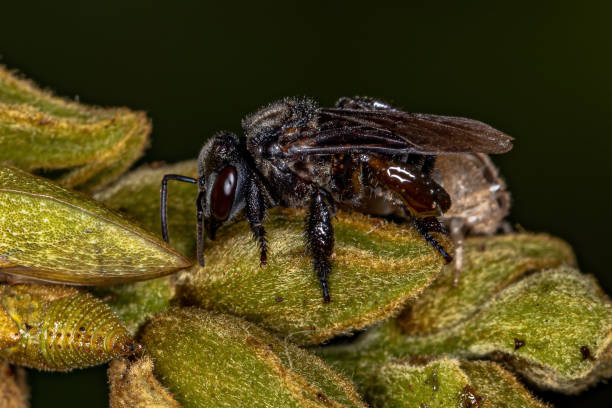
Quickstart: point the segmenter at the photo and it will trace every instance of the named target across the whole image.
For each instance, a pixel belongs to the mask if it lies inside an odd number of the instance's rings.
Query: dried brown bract
[[[110,388],[110,408],[180,408],[180,406],[174,399],[171,393],[157,381],[153,374],[153,361],[149,356],[144,356],[135,362],[133,362],[123,359],[114,360],[109,367],[108,373]]]

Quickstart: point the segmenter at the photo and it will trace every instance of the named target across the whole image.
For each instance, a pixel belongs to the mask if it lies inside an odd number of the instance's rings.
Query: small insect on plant
[[[278,206],[307,208],[306,240],[322,289],[325,303],[331,300],[327,282],[331,269],[330,257],[334,246],[332,219],[337,208],[346,208],[377,216],[387,216],[409,220],[419,233],[448,263],[453,259],[429,232],[445,232],[437,218],[451,208],[451,196],[433,177],[437,155],[459,153],[505,153],[513,147],[511,137],[481,122],[465,118],[403,112],[387,103],[369,98],[340,98],[335,108],[321,108],[311,99],[289,98],[273,103],[248,116],[241,122],[246,137],[240,138],[231,133],[219,133],[206,143],[198,156],[198,179],[172,174],[163,176],[161,192],[161,218],[163,238],[168,241],[166,206],[168,180],[175,180],[197,184],[200,190],[196,200],[197,216],[197,254],[200,265],[204,265],[203,244],[203,230],[213,240],[218,227],[244,211],[261,250],[260,263],[266,265],[267,255],[264,222],[267,209]]]

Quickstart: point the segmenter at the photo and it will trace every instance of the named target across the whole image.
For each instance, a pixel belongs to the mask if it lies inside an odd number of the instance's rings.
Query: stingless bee
[[[332,219],[338,206],[373,215],[398,217],[410,221],[419,233],[448,263],[453,259],[429,232],[444,231],[437,219],[451,208],[451,198],[445,189],[433,178],[437,155],[460,153],[505,153],[512,148],[512,138],[484,123],[467,118],[407,113],[379,100],[357,97],[340,99],[334,108],[323,108],[309,98],[287,98],[269,105],[248,116],[242,121],[245,137],[241,138],[231,133],[219,133],[205,144],[198,157],[198,179],[168,173],[163,177],[161,192],[161,218],[163,238],[168,241],[166,206],[168,180],[175,180],[197,184],[199,191],[196,201],[197,223],[197,256],[200,264],[204,266],[203,245],[205,230],[210,239],[214,239],[216,228],[243,212],[261,249],[260,263],[266,265],[267,255],[264,222],[267,209],[277,206],[307,208],[306,243],[322,288],[324,302],[331,301],[326,277],[330,274],[334,239]]]

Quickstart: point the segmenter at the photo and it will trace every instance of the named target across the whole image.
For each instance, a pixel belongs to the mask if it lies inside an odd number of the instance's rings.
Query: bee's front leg
[[[334,238],[333,227],[331,221],[333,214],[333,203],[327,203],[323,193],[319,190],[315,190],[312,199],[308,216],[306,222],[306,237],[307,245],[313,258],[314,269],[319,278],[323,293],[323,298],[326,303],[331,301],[327,281],[327,277],[331,271],[331,266],[330,257],[333,251],[334,243]]]
[[[267,208],[264,196],[263,188],[256,178],[255,174],[251,174],[248,179],[246,189],[246,217],[255,238],[258,242],[260,247],[260,264],[264,267],[267,263],[267,242],[265,236],[265,230],[263,226],[263,222],[265,218]]]

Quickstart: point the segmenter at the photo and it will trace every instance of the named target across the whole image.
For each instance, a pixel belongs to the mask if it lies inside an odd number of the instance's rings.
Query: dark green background
[[[612,293],[609,204],[612,142],[612,1],[588,2],[565,1],[494,4],[490,1],[322,2],[216,2],[213,6],[178,0],[164,2],[111,0],[104,1],[0,2],[0,51],[3,63],[61,94],[99,105],[123,105],[147,111],[154,121],[153,141],[145,160],[175,161],[195,157],[204,140],[220,129],[238,130],[241,116],[274,99],[290,95],[310,95],[329,106],[338,96],[359,94],[383,97],[411,111],[468,116],[485,121],[516,137],[515,150],[496,159],[514,196],[512,220],[529,230],[550,232],[566,239],[576,250],[583,271],[596,274],[608,293]],[[30,374],[34,407],[106,407],[105,372],[100,368],[69,374]],[[562,407],[607,406],[612,397],[611,387],[601,385],[577,398],[544,393],[544,397]]]

